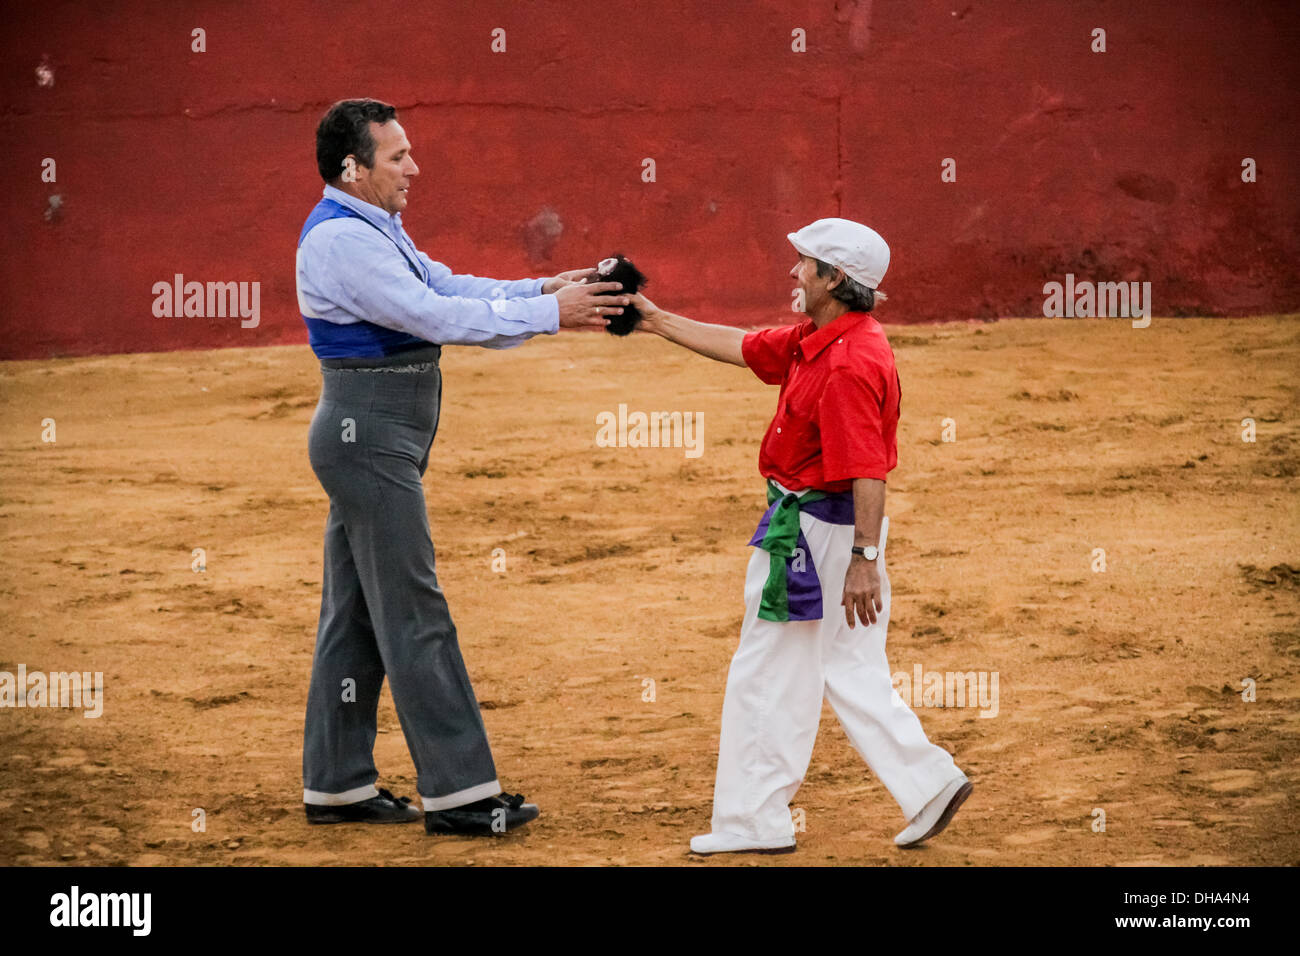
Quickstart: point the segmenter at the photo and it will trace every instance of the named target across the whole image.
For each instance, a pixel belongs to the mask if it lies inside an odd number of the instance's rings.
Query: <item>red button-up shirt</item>
[[[896,437],[901,389],[892,350],[879,323],[867,313],[851,311],[818,330],[810,318],[798,324],[748,333],[742,341],[742,354],[748,367],[766,384],[781,384],[777,412],[762,442],[759,459],[760,473],[793,490],[814,489],[829,492],[851,491],[853,478],[884,479],[897,463]]]

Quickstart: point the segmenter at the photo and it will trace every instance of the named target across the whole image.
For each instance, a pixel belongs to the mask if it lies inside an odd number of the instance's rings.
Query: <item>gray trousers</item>
[[[376,795],[377,770],[373,758],[379,693],[387,674],[396,710],[418,774],[417,788],[427,810],[447,809],[501,793],[478,704],[458,646],[457,634],[435,574],[435,557],[421,481],[439,420],[441,374],[436,364],[421,372],[383,372],[322,368],[323,390],[309,430],[309,461],[331,501],[324,537],[323,593],[305,722],[303,764],[304,802],[327,805],[352,803]]]

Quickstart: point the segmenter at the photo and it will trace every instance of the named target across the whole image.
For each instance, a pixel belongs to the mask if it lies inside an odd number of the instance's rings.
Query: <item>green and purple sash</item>
[[[852,492],[830,493],[812,490],[800,494],[783,492],[769,479],[768,486],[768,506],[750,543],[770,554],[770,566],[758,614],[759,619],[778,622],[820,620],[823,615],[822,589],[809,546],[800,526],[800,513],[805,512],[820,520],[836,525],[851,525],[855,522]]]

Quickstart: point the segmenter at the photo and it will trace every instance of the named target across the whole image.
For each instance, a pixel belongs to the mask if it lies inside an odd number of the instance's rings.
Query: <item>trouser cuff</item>
[[[340,793],[329,793],[304,789],[304,803],[321,806],[340,806],[360,802],[378,796],[378,789],[371,784]]]
[[[498,780],[494,780],[443,796],[435,797],[421,796],[425,812],[433,812],[452,809],[474,802],[492,797],[503,792]]]

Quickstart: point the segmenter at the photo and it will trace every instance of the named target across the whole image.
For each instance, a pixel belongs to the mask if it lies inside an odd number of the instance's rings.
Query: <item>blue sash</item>
[[[309,333],[309,342],[318,358],[327,359],[362,357],[373,358],[384,357],[418,347],[427,347],[430,343],[418,337],[366,321],[350,324],[340,324],[302,315]],[[355,218],[374,228],[394,243],[405,258],[409,269],[424,284],[428,279],[400,244],[376,225],[354,210],[330,198],[322,198],[307,219],[300,234],[299,248],[311,229],[323,222],[339,218]]]

